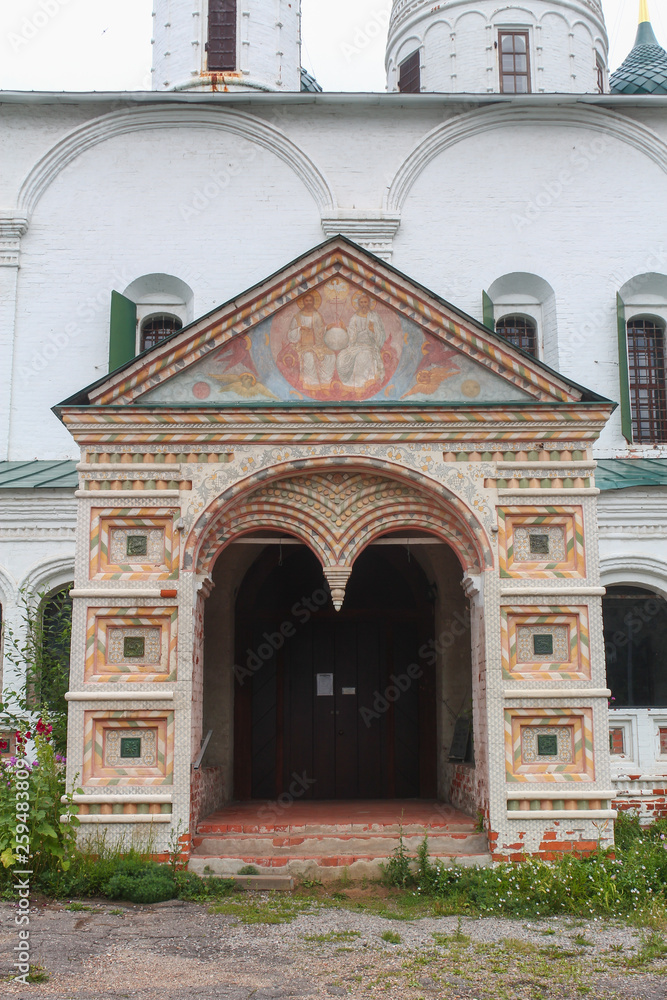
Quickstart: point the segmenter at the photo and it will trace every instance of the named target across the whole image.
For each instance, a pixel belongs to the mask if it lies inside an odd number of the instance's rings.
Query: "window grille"
[[[496,332],[513,345],[522,349],[537,358],[537,326],[530,318],[516,315],[502,317],[496,324]]]
[[[650,319],[631,319],[627,325],[627,338],[630,398],[632,414],[633,440],[638,443],[667,443],[667,394],[665,364],[665,328],[660,322]]]
[[[181,320],[176,317],[168,315],[154,315],[149,317],[142,323],[141,330],[141,344],[140,349],[142,352],[155,346],[171,334],[181,329],[183,325]]]
[[[209,71],[234,71],[237,67],[237,5],[236,0],[209,0],[208,25],[208,42],[207,47]]]
[[[500,87],[501,93],[531,93],[528,41],[528,31],[500,31],[499,36],[500,62]]]
[[[404,60],[399,66],[399,75],[398,88],[401,93],[420,93],[421,89],[420,70],[420,52],[417,50]]]

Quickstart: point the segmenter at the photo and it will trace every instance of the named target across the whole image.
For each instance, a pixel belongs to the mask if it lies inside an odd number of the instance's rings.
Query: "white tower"
[[[386,62],[389,91],[463,93],[595,93],[608,91],[608,40],[600,0],[530,0],[526,4],[513,0],[501,6],[495,0],[394,0],[388,38]]]
[[[153,90],[223,91],[227,90],[296,91],[301,90],[301,0],[153,0]]]

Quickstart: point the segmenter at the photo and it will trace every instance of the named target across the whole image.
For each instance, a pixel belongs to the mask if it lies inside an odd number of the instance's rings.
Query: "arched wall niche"
[[[224,109],[163,107],[154,107],[150,109],[126,107],[83,124],[58,141],[31,169],[22,184],[18,199],[18,207],[30,217],[44,193],[65,168],[87,150],[116,136],[139,131],[178,127],[222,130],[258,145],[271,152],[285,162],[300,178],[323,214],[330,214],[337,209],[336,200],[329,182],[314,162],[278,128],[256,117],[237,111],[229,112]]]
[[[554,290],[546,280],[535,274],[524,272],[512,272],[499,277],[489,287],[488,294],[492,301],[494,309],[494,318],[496,322],[506,316],[513,315],[524,315],[534,320],[537,326],[538,342],[538,357],[554,368],[558,367],[559,358],[556,301]]]
[[[667,275],[657,272],[644,272],[634,276],[624,283],[619,290],[619,294],[625,306],[626,320],[643,315],[656,315],[667,321]]]

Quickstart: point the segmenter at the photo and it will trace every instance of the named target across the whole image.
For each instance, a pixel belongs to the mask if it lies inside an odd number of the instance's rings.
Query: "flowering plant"
[[[36,872],[55,864],[64,871],[68,868],[75,843],[78,820],[72,794],[66,795],[65,778],[65,758],[54,750],[52,735],[53,725],[41,716],[32,729],[25,724],[16,729],[16,755],[2,762],[0,786],[0,861],[5,868],[20,866]],[[34,749],[29,751],[29,740]]]

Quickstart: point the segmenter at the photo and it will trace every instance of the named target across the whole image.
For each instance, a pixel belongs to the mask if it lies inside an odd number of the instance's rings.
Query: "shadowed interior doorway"
[[[236,600],[235,715],[235,799],[273,799],[283,793],[306,799],[402,798],[433,797],[436,791],[436,727],[435,672],[419,652],[434,636],[433,595],[426,575],[405,545],[369,546],[355,562],[342,611],[334,612],[318,560],[306,546],[268,546],[245,574]]]

